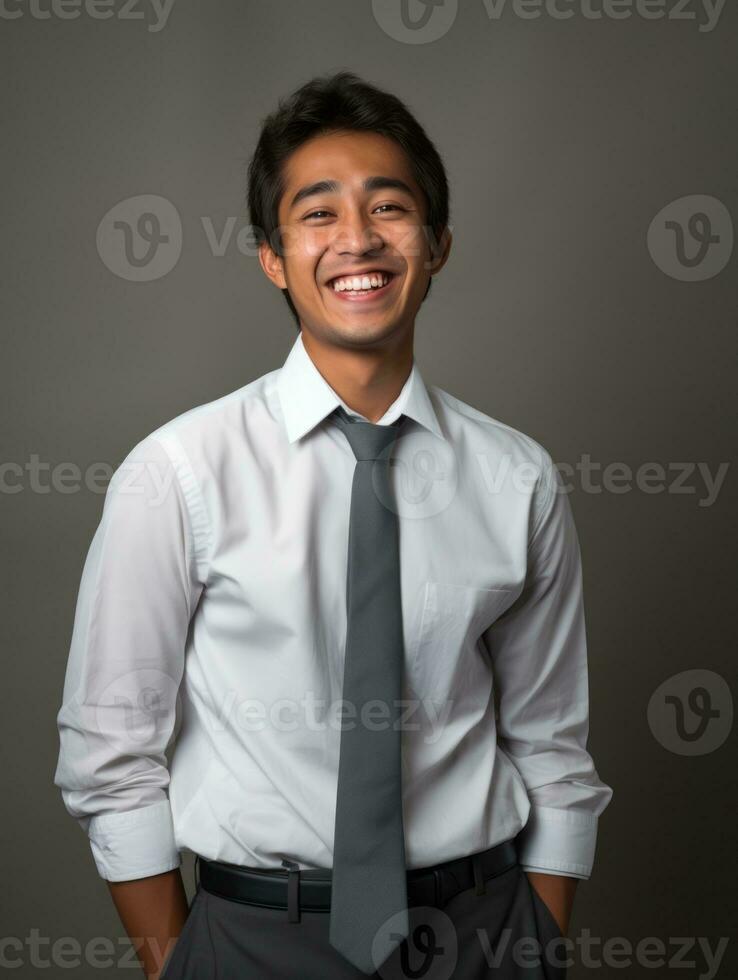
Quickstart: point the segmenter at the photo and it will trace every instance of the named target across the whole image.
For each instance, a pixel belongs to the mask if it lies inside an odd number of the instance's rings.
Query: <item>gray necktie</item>
[[[347,586],[347,625],[343,693],[349,713],[342,723],[335,822],[329,943],[363,972],[372,975],[408,933],[407,886],[402,807],[400,706],[404,652],[400,584],[398,520],[392,499],[388,457],[403,416],[394,425],[380,425],[351,418],[340,405],[334,414],[356,457],[350,508]],[[390,929],[381,927],[399,912]],[[378,702],[362,711],[365,702]]]

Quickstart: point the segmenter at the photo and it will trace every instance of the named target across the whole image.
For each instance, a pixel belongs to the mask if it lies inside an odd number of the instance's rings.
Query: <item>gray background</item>
[[[699,30],[706,13],[694,0],[684,9],[697,19],[588,19],[578,3],[570,20],[524,19],[509,8],[495,21],[481,1],[464,0],[450,28],[437,40],[410,44],[390,36],[381,24],[399,4],[176,1],[164,28],[141,0],[142,19],[111,18],[39,19],[22,0],[0,24],[4,84],[2,462],[117,466],[136,441],[177,414],[239,387],[282,364],[297,333],[286,305],[253,257],[239,251],[234,237],[247,223],[244,173],[262,120],[280,98],[315,74],[346,67],[403,98],[435,141],[446,163],[451,187],[453,250],[417,320],[416,354],[425,379],[541,441],[557,462],[648,463],[703,462],[713,471],[732,458],[737,253],[706,282],[666,276],[646,247],[647,228],[663,206],[693,193],[716,198],[738,219],[735,55],[738,12],[730,0],[713,31]],[[638,942],[656,936],[674,956],[672,937],[731,937],[735,919],[735,743],[727,699],[718,682],[734,673],[734,576],[728,548],[735,474],[731,468],[714,504],[700,507],[706,489],[696,471],[684,483],[693,493],[659,492],[588,493],[580,480],[571,494],[584,563],[591,694],[590,751],[615,797],[601,820],[593,877],[579,886],[570,932]],[[113,937],[124,935],[86,842],[52,783],[58,747],[55,727],[82,563],[102,510],[104,488],[41,492],[24,476],[19,492],[1,494],[2,528],[4,795],[0,936]],[[183,224],[182,254],[172,271],[153,282],[132,282],[109,271],[95,246],[98,223],[117,202],[143,194],[161,194],[176,206]],[[658,686],[692,669],[705,669],[721,712],[700,755],[675,737],[669,712],[654,721],[647,708]],[[220,232],[229,216],[237,219],[232,239],[221,257],[208,245],[203,216]],[[71,973],[32,965],[27,945],[15,977]],[[632,957],[628,977],[673,975],[667,966],[649,970]],[[693,947],[684,958],[697,964],[678,976],[703,975],[704,957]],[[101,978],[115,971],[87,967],[70,975]],[[731,944],[718,975],[735,975]],[[577,959],[571,980],[593,974]]]

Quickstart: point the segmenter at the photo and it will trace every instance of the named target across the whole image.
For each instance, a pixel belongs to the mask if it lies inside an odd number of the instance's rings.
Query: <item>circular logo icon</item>
[[[132,746],[140,746],[148,752],[155,751],[163,752],[172,738],[176,738],[177,730],[169,731],[170,726],[174,729],[176,719],[181,717],[179,687],[166,672],[153,667],[142,667],[122,674],[110,681],[100,693],[95,695],[95,723],[97,731],[109,744],[122,753],[130,753]]]
[[[672,676],[662,683],[653,693],[648,704],[647,717],[651,731],[662,746],[673,753],[686,756],[704,755],[716,750],[725,742],[732,728],[733,710],[731,691],[725,679],[715,672],[704,669],[693,669]]]
[[[407,44],[425,44],[438,40],[448,32],[456,19],[458,8],[458,0],[372,0],[372,9],[375,20],[384,33],[395,41]]]
[[[180,217],[174,205],[164,197],[153,195],[140,195],[119,202],[107,212],[98,225],[96,239],[98,253],[106,267],[118,277],[129,281],[147,282],[162,278],[175,267],[181,253],[182,243],[182,226]]]
[[[396,512],[399,518],[420,519],[431,517],[445,510],[455,498],[459,479],[457,458],[451,444],[421,427],[414,427],[402,433],[380,455],[377,466],[373,469],[373,486],[378,497],[387,508]],[[386,466],[389,465],[389,484],[386,479]]]
[[[385,980],[408,980],[415,977],[424,980],[449,980],[454,974],[458,959],[458,946],[456,930],[451,919],[442,909],[428,906],[418,906],[408,908],[409,922],[409,931],[407,936],[385,961],[377,967],[377,974]],[[386,948],[387,941],[392,939],[394,934],[402,935],[398,928],[402,921],[403,913],[398,913],[384,924],[375,937],[373,946],[379,949]]]
[[[662,209],[653,220],[647,233],[647,245],[653,261],[668,276],[679,281],[692,282],[708,280],[716,276],[725,268],[733,252],[734,234],[730,213],[720,200],[706,195],[691,195],[672,202]]]

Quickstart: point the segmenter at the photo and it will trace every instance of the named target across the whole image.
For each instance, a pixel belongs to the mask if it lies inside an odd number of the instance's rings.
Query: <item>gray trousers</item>
[[[474,887],[457,894],[441,908],[410,905],[410,934],[372,976],[386,980],[421,978],[428,980],[480,980],[487,977],[502,980],[564,980],[569,950],[549,909],[535,891],[519,864],[485,881],[485,893],[477,894]],[[288,911],[243,904],[209,893],[199,886],[191,904],[185,926],[163,969],[160,980],[359,980],[365,976],[328,943],[329,912],[300,912],[300,922],[288,922]]]

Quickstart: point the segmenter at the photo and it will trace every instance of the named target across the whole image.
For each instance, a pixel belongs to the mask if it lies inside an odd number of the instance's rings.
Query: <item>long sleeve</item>
[[[587,879],[592,873],[598,822],[614,791],[600,779],[586,747],[589,727],[588,674],[580,549],[572,512],[558,472],[546,453],[544,471],[534,495],[525,586],[517,600],[483,636],[491,657],[498,700],[498,746],[516,766],[526,786],[531,806],[528,822],[521,833],[520,863],[524,869]]]
[[[100,877],[111,881],[134,880],[179,867],[180,857],[175,842],[167,789],[169,781],[165,752],[173,733],[189,623],[201,590],[198,573],[198,536],[194,535],[187,502],[195,487],[184,482],[163,443],[151,435],[134,447],[114,474],[107,489],[102,516],[87,553],[79,589],[61,707],[57,716],[60,750],[54,782],[61,790],[65,807],[87,833]]]

